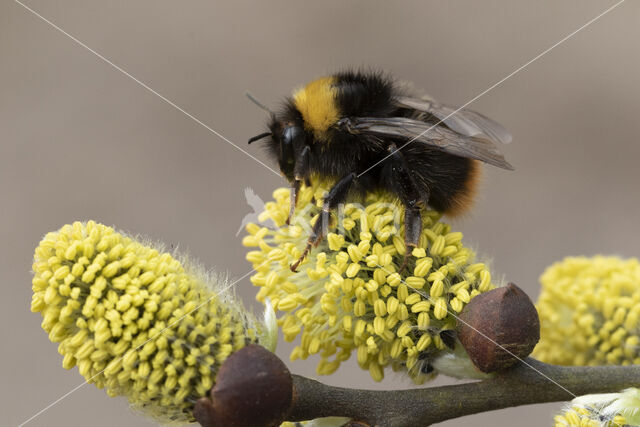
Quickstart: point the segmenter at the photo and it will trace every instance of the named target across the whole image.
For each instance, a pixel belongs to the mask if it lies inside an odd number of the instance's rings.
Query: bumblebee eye
[[[297,126],[287,126],[283,131],[283,146],[286,145],[293,147],[293,144],[294,140],[300,137],[302,133],[302,130]]]
[[[294,149],[295,142],[304,137],[302,129],[298,126],[292,125],[284,128],[282,135],[282,138],[280,146],[281,153],[280,154],[280,169],[287,178],[291,180],[293,179],[293,170],[295,162]]]

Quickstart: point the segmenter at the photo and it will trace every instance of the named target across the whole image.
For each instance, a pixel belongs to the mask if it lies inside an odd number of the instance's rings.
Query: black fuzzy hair
[[[389,115],[395,108],[393,105],[393,100],[396,89],[392,78],[379,71],[345,70],[334,75],[336,81],[335,85],[338,90],[337,103],[342,116],[357,116],[384,117]]]
[[[351,173],[359,174],[357,186],[367,189],[383,189],[400,198],[405,185],[399,181],[395,170],[399,165],[390,160],[377,164],[388,155],[390,146],[402,147],[406,140],[399,138],[382,138],[353,134],[333,127],[328,129],[324,140],[316,140],[314,133],[306,128],[301,112],[296,108],[293,98],[287,98],[283,106],[269,124],[272,137],[266,140],[267,150],[272,158],[282,163],[282,131],[289,126],[297,126],[304,134],[303,144],[293,147],[293,159],[297,158],[306,144],[310,149],[308,173],[337,180]],[[437,210],[453,215],[462,213],[471,205],[480,167],[474,160],[449,154],[436,148],[420,143],[414,143],[403,149],[401,156],[417,192],[422,201]],[[351,69],[332,74],[337,91],[336,106],[341,117],[411,117],[417,113],[413,109],[399,108],[395,101],[397,97],[406,95],[392,77],[380,71]],[[291,182],[292,176],[282,171]]]

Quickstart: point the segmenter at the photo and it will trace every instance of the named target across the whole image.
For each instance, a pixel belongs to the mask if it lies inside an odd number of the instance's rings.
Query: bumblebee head
[[[287,103],[287,109],[280,114],[276,114],[260,103],[247,92],[247,96],[256,104],[270,113],[270,120],[268,126],[270,131],[259,134],[249,139],[248,144],[261,139],[266,139],[267,146],[268,150],[273,157],[277,159],[282,175],[292,183],[294,180],[294,170],[296,153],[298,152],[307,144],[308,132],[305,131],[303,119],[300,113],[293,107],[291,102]]]
[[[268,142],[268,146],[273,156],[277,158],[281,173],[290,182],[294,182],[294,170],[296,154],[300,152],[306,144],[307,135],[301,123],[293,121],[278,120],[276,116],[270,126],[271,130],[270,134],[271,138]]]
[[[269,124],[270,131],[251,138],[249,142],[268,137],[267,146],[272,156],[278,160],[282,174],[290,181],[293,181],[295,160],[305,146],[311,146],[317,143],[323,144],[333,142],[341,132],[338,122],[345,117],[354,117],[383,116],[395,108],[391,102],[392,82],[380,73],[365,73],[346,71],[317,79],[294,91],[292,96],[287,100],[282,111],[274,113],[248,94],[251,100],[270,114],[271,118]]]
[[[288,99],[284,110],[279,114],[275,114],[256,100],[251,95],[247,94],[252,101],[270,113],[271,117],[269,125],[270,131],[256,136],[250,139],[249,143],[267,137],[272,137],[267,142],[272,155],[277,158],[282,174],[290,181],[294,181],[294,169],[296,154],[313,140],[324,141],[328,139],[328,130],[339,121],[339,112],[336,100],[337,90],[335,86],[335,77],[324,77],[313,81],[294,92],[292,98]]]

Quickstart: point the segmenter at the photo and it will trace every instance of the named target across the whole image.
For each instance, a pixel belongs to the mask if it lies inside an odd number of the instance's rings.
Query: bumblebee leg
[[[333,186],[324,200],[322,210],[316,222],[313,227],[312,232],[307,242],[307,245],[300,258],[295,263],[290,266],[291,270],[295,272],[297,268],[308,254],[310,250],[321,242],[328,231],[329,221],[331,213],[338,205],[344,201],[356,177],[356,173],[350,173],[339,181]]]
[[[308,178],[306,178],[305,181],[305,186],[309,188],[311,188],[312,184],[310,179]],[[314,195],[312,195],[312,197],[310,201],[311,204],[315,205],[316,203],[316,199]]]
[[[400,272],[401,272],[406,268],[409,255],[413,249],[418,246],[422,228],[422,221],[419,207],[407,207],[405,209],[405,235],[404,237],[406,250]]]
[[[302,182],[298,180],[294,180],[291,186],[290,195],[290,211],[285,223],[288,225],[290,224],[290,221],[294,214],[301,183]]]
[[[294,180],[291,187],[290,204],[290,208],[289,215],[286,222],[288,226],[295,212],[296,204],[302,180],[308,181],[309,167],[309,158],[310,148],[307,144],[302,150],[299,157],[296,161],[294,167]]]
[[[301,152],[300,155],[296,161],[294,168],[294,176],[297,181],[302,181],[308,179],[309,171],[310,146],[306,145]]]
[[[429,195],[421,194],[411,175],[410,171],[405,158],[401,152],[397,150],[393,143],[388,150],[393,154],[389,157],[390,163],[391,184],[393,192],[400,198],[405,207],[405,230],[404,237],[406,249],[403,262],[400,269],[402,272],[407,265],[408,258],[414,248],[418,246],[422,228],[421,209],[421,205],[428,200]]]

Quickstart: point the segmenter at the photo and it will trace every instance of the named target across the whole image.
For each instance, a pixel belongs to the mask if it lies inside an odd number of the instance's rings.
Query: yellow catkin
[[[537,303],[541,326],[541,338],[533,353],[539,359],[548,363],[567,365],[637,364],[640,356],[640,262],[634,258],[625,260],[615,257],[596,256],[591,258],[577,257],[568,258],[549,267],[541,277],[542,290]]]
[[[230,354],[250,343],[259,342],[255,322],[223,289],[224,283],[188,263],[184,265],[170,254],[146,245],[117,232],[112,228],[90,221],[86,223],[77,222],[47,234],[36,249],[33,264],[32,299],[31,310],[42,314],[42,327],[49,335],[51,341],[59,343],[59,352],[63,357],[63,366],[68,369],[76,366],[85,378],[112,396],[123,395],[135,407],[162,422],[193,422],[192,410],[195,401],[206,394],[213,385],[219,367]]]
[[[314,184],[311,188],[303,186],[300,190],[296,213],[289,226],[285,225],[289,209],[289,190],[279,188],[273,194],[275,200],[267,203],[259,220],[277,225],[260,235],[256,232],[266,228],[256,224],[248,224],[243,244],[251,249],[246,256],[258,272],[251,277],[252,283],[260,288],[256,299],[278,301],[276,308],[282,313],[278,323],[286,329],[285,338],[290,341],[299,336],[300,344],[293,350],[292,357],[303,359],[315,353],[321,358],[317,373],[327,373],[326,366],[336,367],[356,351],[360,367],[369,371],[374,380],[382,380],[385,368],[403,369],[417,384],[432,376],[427,361],[449,350],[438,335],[442,330],[455,328],[455,315],[476,295],[493,287],[488,269],[484,264],[474,264],[474,253],[462,244],[462,233],[452,232],[450,225],[440,221],[440,214],[430,210],[422,211],[423,230],[420,247],[411,250],[406,268],[400,272],[406,250],[402,237],[404,209],[382,194],[368,194],[362,204],[348,204],[341,208],[326,239],[317,247],[313,248],[295,273],[288,267],[297,260],[305,246],[308,233],[300,233],[319,213],[325,185]],[[297,291],[305,298],[295,299],[289,295],[287,283],[295,284]],[[268,255],[275,250],[284,256],[273,257]]]

